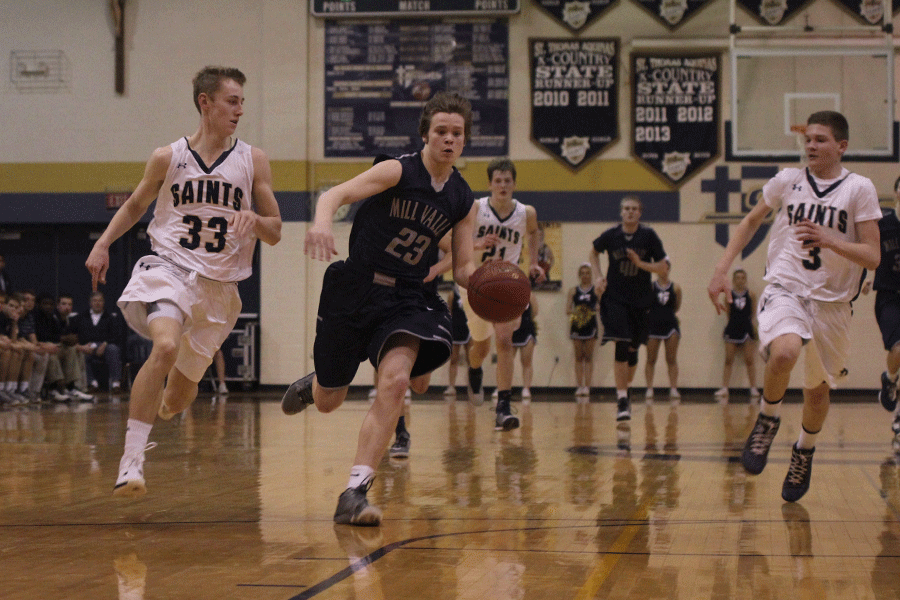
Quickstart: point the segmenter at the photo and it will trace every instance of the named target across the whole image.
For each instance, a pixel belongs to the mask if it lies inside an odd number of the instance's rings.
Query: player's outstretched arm
[[[310,257],[317,260],[329,261],[336,254],[332,226],[334,215],[342,205],[351,204],[389,189],[399,182],[402,174],[402,164],[397,160],[387,160],[377,163],[359,175],[324,192],[317,201],[314,222],[306,234],[305,243],[305,253]]]
[[[727,278],[727,273],[735,258],[746,245],[759,228],[771,210],[764,201],[759,201],[731,233],[729,242],[722,256],[716,266],[708,287],[708,294],[718,314],[726,310],[726,306],[722,302],[721,295],[725,294],[726,300],[730,303],[730,285]]]
[[[96,292],[98,284],[105,284],[105,278],[109,265],[109,246],[131,228],[146,212],[149,206],[157,197],[165,178],[172,155],[171,147],[167,146],[155,150],[146,164],[143,178],[128,199],[113,216],[105,231],[95,243],[85,264],[92,277],[92,290]]]
[[[467,288],[470,275],[474,272],[475,268],[473,260],[473,237],[477,208],[476,202],[466,217],[455,224],[452,231],[452,256],[454,279],[458,285]]]

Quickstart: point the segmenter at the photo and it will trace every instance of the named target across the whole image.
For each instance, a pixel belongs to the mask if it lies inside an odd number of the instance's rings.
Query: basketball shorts
[[[236,283],[224,283],[208,279],[151,254],[142,258],[135,265],[130,280],[117,303],[129,327],[142,336],[150,339],[150,331],[147,322],[147,304],[164,300],[176,305],[184,314],[184,327],[178,355],[175,365],[188,380],[199,382],[210,364],[216,351],[232,331],[237,321],[242,305]]]
[[[472,308],[468,299],[468,290],[464,288],[460,288],[464,310],[468,321],[468,326],[472,340],[479,342],[489,339],[493,334],[493,324],[477,315]],[[508,323],[514,323],[514,329],[518,329],[521,323],[521,317],[518,317],[514,320]]]
[[[601,321],[604,329],[602,342],[630,342],[634,348],[647,343],[648,335],[648,325],[647,320],[649,308],[630,305],[610,298],[607,294],[602,294],[600,301],[600,311]]]
[[[464,345],[468,343],[471,337],[465,312],[461,307],[453,306],[451,308],[452,334],[452,341],[454,345]]]
[[[419,284],[404,285],[401,281],[392,286],[375,282],[376,273],[348,265],[344,260],[330,264],[325,273],[319,304],[313,353],[317,380],[323,388],[338,388],[350,386],[361,362],[368,359],[377,370],[389,339],[396,334],[408,334],[420,339],[419,351],[411,373],[413,378],[435,370],[449,359],[452,341],[450,310],[437,293],[427,291]],[[379,281],[386,281],[381,275]]]
[[[900,292],[893,290],[876,290],[875,307],[875,314],[878,325],[881,332],[885,350],[889,351],[900,342]]]
[[[764,360],[768,359],[769,347],[773,340],[783,335],[793,333],[804,339],[804,388],[810,389],[826,383],[832,388],[836,388],[839,381],[847,375],[846,364],[850,346],[850,325],[852,310],[849,303],[835,303],[801,299],[780,286],[768,285],[761,294],[757,315],[759,326],[760,352]]]

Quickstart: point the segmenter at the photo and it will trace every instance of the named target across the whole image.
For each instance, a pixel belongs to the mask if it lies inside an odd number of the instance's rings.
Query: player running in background
[[[782,499],[791,502],[797,501],[808,491],[816,439],[824,424],[830,406],[830,391],[845,374],[850,338],[851,302],[859,292],[865,268],[875,269],[880,262],[878,220],[882,216],[875,187],[868,178],[849,172],[840,162],[848,146],[849,127],[844,116],[834,111],[820,111],[808,117],[805,139],[807,168],[785,168],[763,186],[763,201],[757,203],[734,230],[708,286],[709,297],[720,314],[724,309],[720,296],[729,292],[726,272],[772,210],[776,213],[771,229],[765,279],[768,283],[759,300],[758,313],[760,348],[766,361],[763,392],[759,416],[742,452],[742,465],[751,474],[760,474],[765,467],[769,450],[780,425],[779,410],[797,360],[805,348],[803,411],[799,439],[793,446],[790,466],[782,488]]]

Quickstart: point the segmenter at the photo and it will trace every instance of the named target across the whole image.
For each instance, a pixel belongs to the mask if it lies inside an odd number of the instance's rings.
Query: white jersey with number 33
[[[252,210],[252,185],[254,174],[251,146],[239,140],[208,167],[199,155],[191,149],[185,137],[171,144],[172,159],[156,202],[154,217],[148,229],[153,251],[167,259],[206,278],[224,282],[240,281],[250,276],[252,269],[251,261],[256,240],[255,236],[240,238],[229,230],[230,220],[237,211]]]
[[[880,219],[881,212],[875,187],[869,179],[843,169],[839,178],[835,180],[823,181],[812,176],[807,169],[789,168],[783,170],[765,184],[763,194],[765,203],[776,211],[768,251],[765,280],[781,286],[801,298],[829,302],[850,302],[860,290],[863,267],[827,249],[804,247],[801,241],[797,239],[795,226],[806,218],[828,229],[830,233],[850,242],[859,242],[856,223]]]
[[[499,237],[498,243],[492,248],[475,252],[476,263],[480,264],[492,260],[504,260],[518,265],[526,231],[527,218],[525,205],[513,199],[514,209],[506,218],[501,219],[490,204],[488,196],[476,200],[477,211],[474,241],[476,246],[486,235],[495,234]]]

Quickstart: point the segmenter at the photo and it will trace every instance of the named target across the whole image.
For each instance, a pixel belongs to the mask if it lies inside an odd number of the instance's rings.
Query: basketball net
[[[805,137],[806,125],[792,125],[789,130],[795,135],[796,143],[799,152],[801,164],[806,165],[807,159],[805,150],[806,136]]]

